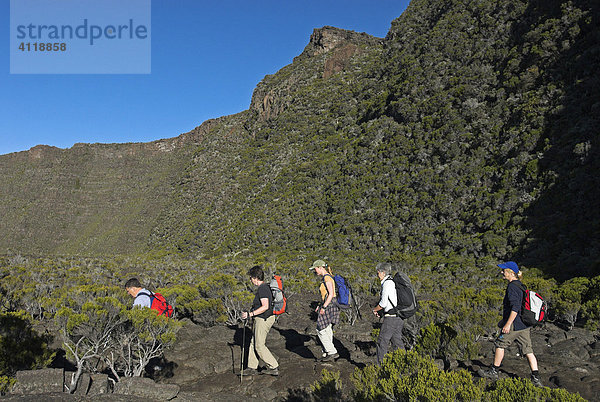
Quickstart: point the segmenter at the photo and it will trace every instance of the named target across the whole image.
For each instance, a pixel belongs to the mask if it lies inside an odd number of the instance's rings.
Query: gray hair
[[[382,272],[386,274],[386,275],[390,275],[392,271],[392,264],[388,262],[383,262],[385,263],[378,263],[376,267],[376,269],[378,272]]]

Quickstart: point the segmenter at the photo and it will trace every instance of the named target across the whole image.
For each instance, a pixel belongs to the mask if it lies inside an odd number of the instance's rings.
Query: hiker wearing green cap
[[[323,352],[321,361],[327,362],[336,360],[339,356],[333,342],[333,325],[339,323],[340,314],[340,310],[334,301],[336,295],[335,290],[335,282],[330,267],[322,260],[315,260],[310,268],[317,275],[323,278],[319,288],[322,301],[315,311],[318,315],[317,320],[317,333],[323,349]]]
[[[532,372],[531,376],[531,380],[534,385],[538,387],[542,386],[539,375],[537,360],[533,352],[530,334],[530,328],[525,325],[521,319],[521,313],[523,294],[523,286],[521,282],[522,274],[515,262],[511,261],[497,265],[502,271],[502,276],[508,283],[503,301],[503,317],[499,324],[501,329],[500,334],[495,342],[495,352],[493,365],[487,370],[481,373],[483,376],[494,379],[498,379],[499,375],[499,368],[503,359],[505,349],[510,346],[513,342],[518,345],[522,354],[526,356]]]

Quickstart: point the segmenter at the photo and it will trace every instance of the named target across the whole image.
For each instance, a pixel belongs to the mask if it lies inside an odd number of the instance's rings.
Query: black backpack
[[[415,314],[419,307],[412,284],[409,278],[405,273],[397,272],[391,280],[395,283],[398,304],[396,306],[389,300],[393,307],[394,308],[387,313],[395,314],[399,317],[405,319],[409,318]]]

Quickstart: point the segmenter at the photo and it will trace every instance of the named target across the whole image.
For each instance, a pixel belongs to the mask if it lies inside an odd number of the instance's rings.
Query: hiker
[[[374,315],[378,317],[383,317],[383,323],[377,341],[377,364],[380,366],[388,350],[388,346],[391,340],[392,345],[395,349],[399,348],[404,349],[405,347],[402,338],[402,333],[404,324],[404,320],[395,313],[394,309],[398,304],[396,287],[391,275],[392,271],[392,264],[388,263],[380,263],[376,265],[377,276],[381,283],[381,296],[378,305],[372,310]]]
[[[259,373],[258,368],[259,358],[265,362],[266,366],[260,373],[275,376],[279,375],[278,362],[266,346],[266,339],[269,332],[275,321],[275,315],[273,315],[273,296],[269,284],[264,281],[264,271],[260,265],[256,265],[249,270],[248,274],[253,285],[257,286],[255,297],[250,311],[242,313],[241,318],[244,320],[250,318],[254,318],[253,330],[253,334],[249,349],[247,368],[243,370],[242,375],[253,375]]]
[[[317,322],[317,334],[323,349],[322,358],[319,360],[323,362],[334,361],[339,357],[338,352],[333,343],[333,325],[339,323],[340,315],[340,310],[334,300],[336,295],[335,290],[335,282],[331,270],[323,260],[316,260],[309,269],[314,271],[316,275],[322,276],[322,281],[319,288],[322,301],[314,311],[318,313]]]
[[[140,282],[137,278],[130,278],[125,284],[125,288],[129,295],[134,298],[133,304],[134,308],[136,306],[151,308],[152,301],[151,300],[151,293],[147,289],[143,288]]]
[[[524,295],[523,286],[521,283],[522,273],[515,262],[511,261],[497,265],[502,271],[502,276],[508,283],[503,301],[503,316],[499,324],[501,331],[495,342],[495,350],[494,361],[491,367],[482,373],[487,378],[498,379],[499,375],[499,368],[503,359],[505,349],[515,342],[519,347],[522,354],[526,356],[531,370],[531,380],[534,385],[538,387],[542,386],[539,375],[537,360],[533,352],[530,334],[530,327],[528,327],[522,322],[521,317],[522,299]]]

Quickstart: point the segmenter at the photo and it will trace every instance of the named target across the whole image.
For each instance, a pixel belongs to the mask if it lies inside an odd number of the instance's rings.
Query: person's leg
[[[259,362],[255,352],[256,332],[257,330],[256,319],[253,325],[253,335],[249,346],[248,357],[247,366],[248,368],[256,370],[258,367]]]
[[[521,349],[521,353],[526,356],[531,370],[531,376],[530,378],[533,384],[538,387],[542,387],[543,385],[540,378],[539,373],[537,360],[533,352],[533,351],[530,333],[530,328],[525,328],[527,329],[519,331],[519,336],[517,340]]]
[[[537,360],[534,354],[532,353],[526,355],[527,358],[532,372],[534,371],[538,371],[538,367]]]
[[[498,346],[495,350],[494,361],[494,366],[499,367],[500,367],[501,364],[504,356],[505,350],[502,348],[498,348]]]
[[[389,343],[394,334],[394,328],[393,323],[391,319],[393,317],[384,317],[382,326],[380,330],[377,342],[376,348],[377,360],[377,364],[380,365],[388,351]]]
[[[530,378],[533,384],[537,387],[542,387],[543,385],[540,378],[538,367],[537,360],[534,354],[532,353],[531,353],[526,355],[527,358],[531,369],[531,374]]]
[[[322,330],[317,330],[318,337],[323,347],[324,351],[327,355],[332,355],[337,353],[337,350],[334,345],[333,340],[333,334],[332,325],[330,324]]]
[[[254,343],[254,347],[259,358],[261,358],[266,364],[268,369],[273,369],[278,367],[278,363],[270,351],[266,346],[266,340],[268,333],[275,321],[275,316],[271,316],[267,320],[257,317],[255,320],[255,335],[253,338]],[[250,357],[249,359],[249,365],[250,363]]]
[[[393,334],[391,338],[391,343],[393,347],[393,350],[399,349],[405,349],[405,347],[402,338],[402,333],[404,324],[404,320],[399,317],[391,317],[394,322],[394,330]]]
[[[499,347],[495,347],[494,361],[491,366],[487,369],[483,369],[479,371],[479,374],[484,377],[490,378],[496,381],[499,377],[499,368],[502,362],[504,355],[504,349]]]
[[[519,336],[515,340],[519,345],[522,354],[526,356],[528,360],[529,365],[532,371],[538,371],[538,367],[537,360],[533,352],[532,344],[531,339],[530,332],[530,328],[523,329],[525,330],[518,331]]]

